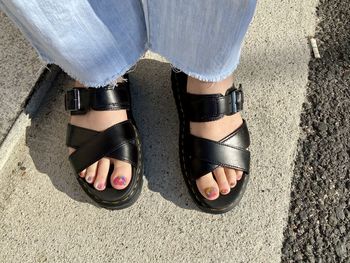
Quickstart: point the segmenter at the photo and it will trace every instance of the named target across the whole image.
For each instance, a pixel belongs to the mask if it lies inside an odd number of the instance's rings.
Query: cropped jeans
[[[72,77],[88,86],[99,87],[110,83],[130,69],[144,54],[148,50],[155,52],[167,59],[173,66],[193,77],[205,81],[215,82],[224,79],[233,72],[238,65],[242,42],[255,11],[257,0],[61,0],[57,1],[49,0],[0,0],[0,7],[15,23],[37,51],[42,60],[48,63],[53,63],[58,65]]]

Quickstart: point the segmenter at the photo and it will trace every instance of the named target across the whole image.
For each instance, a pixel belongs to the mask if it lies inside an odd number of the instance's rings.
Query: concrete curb
[[[15,120],[12,126],[4,140],[0,146],[0,174],[4,167],[4,166],[15,149],[15,148],[19,141],[23,136],[27,127],[31,124],[31,119],[35,114],[48,91],[52,84],[55,80],[58,74],[61,70],[58,66],[54,65],[50,65],[47,67],[43,68],[39,78],[36,83],[28,97],[26,101],[23,109]]]

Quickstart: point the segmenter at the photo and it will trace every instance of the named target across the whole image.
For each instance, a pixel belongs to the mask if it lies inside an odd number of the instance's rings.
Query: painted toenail
[[[213,187],[208,187],[210,188],[206,188],[204,192],[205,192],[205,194],[208,198],[212,198],[216,196],[217,192],[215,188]]]
[[[91,183],[93,178],[91,177],[93,176],[89,176],[86,178],[87,182]]]
[[[103,190],[104,188],[104,184],[103,183],[99,183],[97,186],[98,191],[99,190]]]
[[[222,194],[226,194],[230,191],[228,189],[224,189],[221,191]]]
[[[124,176],[117,176],[113,181],[114,184],[120,186],[125,186],[126,184],[126,177]]]

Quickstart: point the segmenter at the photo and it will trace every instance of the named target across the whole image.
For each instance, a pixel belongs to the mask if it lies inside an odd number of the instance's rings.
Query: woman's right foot
[[[116,189],[120,190],[127,187],[131,179],[132,170],[130,163],[110,158],[104,157],[88,167],[80,173],[80,177],[85,178],[86,182],[93,185],[95,189],[102,191],[106,188],[108,175],[110,164],[114,164],[114,170],[110,178],[111,185]],[[91,110],[83,115],[71,115],[69,123],[77,126],[101,132],[112,126],[128,119],[126,110],[117,110],[97,111]],[[76,82],[76,87],[85,88],[80,83]],[[69,148],[69,154],[74,152],[74,148]]]
[[[203,176],[196,180],[197,187],[202,195],[209,200],[214,200],[218,198],[220,194],[226,195],[236,186],[237,182],[242,179],[243,172],[239,170],[231,169],[224,167],[217,167],[214,171]],[[242,125],[243,120],[239,112],[230,116],[225,116],[218,120],[207,122],[190,122],[190,132],[195,136],[215,141],[218,141],[230,134]],[[193,94],[216,94],[220,93],[224,95],[227,89],[231,87],[233,83],[233,77],[231,76],[222,81],[213,83],[199,81],[199,80],[189,77],[187,83],[187,92]]]

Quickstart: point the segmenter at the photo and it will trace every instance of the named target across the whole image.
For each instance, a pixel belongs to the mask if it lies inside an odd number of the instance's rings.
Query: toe
[[[83,171],[79,173],[79,175],[81,178],[85,178],[86,174],[86,169],[83,170]]]
[[[213,177],[212,173],[210,173],[203,176],[196,180],[196,183],[198,188],[200,192],[206,199],[210,200],[214,200],[218,198],[219,196],[219,188],[216,182]]]
[[[236,171],[236,178],[238,181],[241,180],[241,179],[243,175],[243,171],[237,170]]]
[[[98,163],[96,181],[95,179],[94,186],[97,190],[101,191],[105,189],[106,185],[107,178],[110,165],[110,160],[106,158],[102,158]]]
[[[96,175],[96,173],[98,162],[96,162],[90,166],[86,169],[85,178],[86,181],[91,184],[92,183],[94,182]]]
[[[129,163],[117,160],[114,160],[114,169],[113,173],[111,177],[111,183],[114,188],[119,190],[123,189],[127,187],[131,179],[131,177],[132,171],[131,166]]]
[[[82,179],[83,178],[86,176],[86,169],[85,169],[79,173],[79,175]],[[76,150],[74,149],[70,147],[68,149],[69,155],[70,155]]]
[[[236,183],[237,183],[236,180],[237,177],[236,172],[234,169],[225,168],[224,170],[226,175],[226,178],[228,183],[231,188],[235,187]]]
[[[214,175],[219,187],[220,193],[224,195],[229,193],[230,191],[230,187],[228,182],[226,176],[224,169],[225,168],[219,167],[213,171],[213,173]]]

